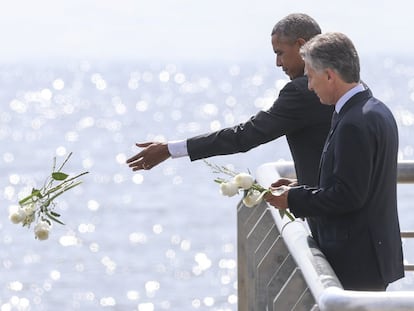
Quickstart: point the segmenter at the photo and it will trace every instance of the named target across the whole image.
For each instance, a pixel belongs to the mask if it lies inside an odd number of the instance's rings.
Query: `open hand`
[[[155,142],[147,142],[143,143],[136,143],[136,147],[144,148],[134,156],[128,159],[126,162],[133,171],[142,170],[149,170],[155,166],[169,158],[171,156],[168,149],[167,143]]]

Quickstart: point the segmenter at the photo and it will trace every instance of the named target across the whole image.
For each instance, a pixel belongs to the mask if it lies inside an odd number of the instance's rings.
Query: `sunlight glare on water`
[[[0,97],[6,105],[0,113],[0,138],[3,147],[0,158],[4,175],[1,185],[3,211],[0,226],[2,251],[0,258],[3,286],[0,290],[0,311],[17,310],[54,310],[58,304],[61,310],[233,310],[237,310],[236,209],[237,199],[232,200],[221,196],[208,168],[201,161],[192,163],[187,159],[169,160],[150,171],[132,172],[124,162],[139,150],[134,144],[148,140],[161,141],[181,139],[245,121],[260,109],[266,109],[271,106],[278,93],[287,82],[286,77],[275,69],[249,64],[214,65],[210,66],[183,64],[97,64],[83,61],[62,66],[33,68],[22,65],[0,68],[0,82],[4,87]],[[70,152],[74,154],[67,170],[72,173],[86,169],[90,172],[79,189],[61,197],[60,206],[65,226],[54,225],[49,240],[40,242],[34,239],[32,230],[9,223],[8,208],[16,204],[23,190],[28,192],[50,172],[52,157],[62,158]],[[388,79],[376,81],[378,67],[369,67],[366,79],[376,94],[388,104],[394,113],[400,129],[400,160],[414,158],[412,136],[414,123],[413,110],[414,72],[404,67],[403,61],[387,60],[382,63],[390,69],[391,85]],[[281,139],[248,153],[213,160],[218,163],[232,164],[238,170],[254,169],[263,162],[291,158],[285,140]],[[399,187],[402,229],[413,229],[414,217],[407,212],[413,199],[411,188]],[[405,251],[408,262],[414,262],[411,248]],[[404,286],[414,286],[408,277]]]

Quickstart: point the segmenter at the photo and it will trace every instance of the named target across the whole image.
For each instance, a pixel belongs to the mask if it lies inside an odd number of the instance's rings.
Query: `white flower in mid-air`
[[[231,197],[237,194],[238,194],[239,189],[238,185],[234,182],[224,182],[220,184],[220,190],[222,194],[223,195]]]
[[[254,183],[254,179],[250,174],[246,173],[239,173],[234,177],[234,181],[238,186],[239,187],[245,190],[247,190],[251,188]]]
[[[66,157],[61,165],[57,166],[56,156],[53,161],[52,171],[50,175],[46,177],[42,187],[38,188],[33,187],[30,193],[19,200],[19,206],[13,205],[9,207],[9,217],[10,221],[16,224],[20,224],[24,227],[29,227],[34,224],[34,228],[35,238],[39,240],[44,240],[48,239],[50,230],[53,222],[65,225],[60,219],[60,214],[53,209],[58,204],[53,201],[65,192],[83,183],[77,179],[89,172],[84,172],[71,177],[62,171],[64,166],[68,161],[72,153],[69,153]]]
[[[9,214],[9,218],[12,223],[17,224],[21,222],[26,218],[26,214],[24,210],[22,208],[18,207],[11,209]]]
[[[23,209],[26,215],[29,216],[30,216],[35,213],[36,209],[36,208],[35,204],[30,204],[26,206]]]
[[[41,222],[37,223],[34,229],[35,237],[40,240],[44,240],[48,239],[49,235],[50,227],[51,227],[49,223],[45,221],[39,221]]]

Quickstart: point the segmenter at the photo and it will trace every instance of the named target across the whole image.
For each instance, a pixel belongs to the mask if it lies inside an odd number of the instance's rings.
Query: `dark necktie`
[[[334,110],[331,120],[331,125],[329,133],[324,146],[320,161],[318,179],[319,181],[321,167],[325,157],[325,154],[329,145],[329,141],[330,141],[332,135],[339,118],[339,114]]]
[[[339,115],[335,110],[334,110],[331,121],[331,129],[333,129],[338,119]]]

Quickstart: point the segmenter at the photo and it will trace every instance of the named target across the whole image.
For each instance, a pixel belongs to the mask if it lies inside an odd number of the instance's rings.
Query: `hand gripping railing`
[[[268,207],[265,202],[259,206],[250,210],[241,203],[238,208],[238,263],[239,311],[303,310],[338,311],[352,310],[357,311],[403,311],[414,310],[414,292],[408,291],[374,292],[354,291],[344,290],[329,264],[310,236],[306,224],[300,220],[290,222],[285,219],[281,219],[277,210]],[[259,182],[266,187],[280,177],[294,177],[294,170],[292,162],[280,162],[264,164],[258,168],[256,176]],[[399,162],[398,169],[398,181],[404,183],[414,183],[414,161],[410,162]],[[402,233],[402,237],[413,237],[414,233]],[[408,265],[405,270],[411,270],[412,266]]]

